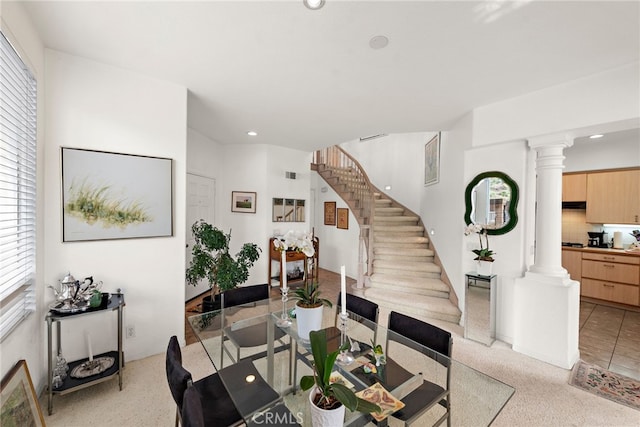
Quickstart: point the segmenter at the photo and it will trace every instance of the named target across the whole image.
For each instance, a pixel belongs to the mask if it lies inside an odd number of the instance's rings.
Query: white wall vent
[[[285,172],[285,176],[287,179],[291,179],[295,180],[296,178],[296,173],[294,172],[287,171]]]

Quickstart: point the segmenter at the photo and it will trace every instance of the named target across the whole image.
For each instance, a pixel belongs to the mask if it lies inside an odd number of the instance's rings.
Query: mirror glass
[[[272,222],[305,222],[305,200],[300,199],[273,198],[272,211]]]
[[[512,179],[502,172],[493,171],[480,174],[474,178],[467,187],[465,194],[465,202],[466,206],[465,219],[466,224],[474,223],[483,226],[489,235],[503,234],[514,228],[517,222],[517,215],[516,210],[518,198],[518,186]]]

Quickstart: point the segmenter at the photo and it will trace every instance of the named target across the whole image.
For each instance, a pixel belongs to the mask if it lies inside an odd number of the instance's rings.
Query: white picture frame
[[[173,235],[172,200],[172,159],[165,158],[64,147],[61,147],[62,176],[62,216],[63,242],[159,237],[169,237]]]
[[[435,184],[439,182],[440,142],[440,133],[439,133],[425,144],[425,152],[424,181],[424,185],[427,186]]]

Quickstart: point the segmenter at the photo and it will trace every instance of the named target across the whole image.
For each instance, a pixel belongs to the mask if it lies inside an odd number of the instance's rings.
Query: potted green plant
[[[192,249],[192,258],[186,272],[186,283],[196,286],[200,280],[204,279],[208,281],[211,291],[211,296],[203,298],[203,311],[210,311],[220,308],[219,293],[233,288],[249,279],[249,270],[259,258],[261,249],[254,243],[245,243],[234,257],[229,252],[229,248],[231,236],[231,231],[226,234],[219,229],[201,219],[193,224],[191,230],[196,242]]]
[[[312,389],[309,396],[312,419],[312,426],[342,426],[346,407],[351,411],[355,410],[368,413],[374,412],[378,413],[382,411],[379,406],[356,396],[354,392],[344,385],[336,382],[332,383],[330,379],[336,359],[340,351],[346,349],[348,344],[330,353],[327,353],[327,339],[325,330],[319,330],[310,332],[310,341],[313,358],[313,375],[303,376],[300,381],[300,386],[304,391]]]
[[[291,299],[296,301],[295,314],[298,325],[298,336],[304,340],[309,340],[309,331],[320,329],[322,324],[322,313],[324,304],[332,308],[332,303],[328,300],[320,297],[320,293],[319,284],[306,276],[303,286],[294,291]],[[274,239],[273,243],[276,250],[283,252],[289,250],[295,250],[303,253],[309,258],[314,256],[315,252],[312,235],[304,232],[289,231],[280,239]],[[283,262],[283,266],[287,264]]]
[[[465,229],[464,234],[467,235],[474,233],[478,234],[480,248],[471,251],[477,256],[474,260],[478,261],[477,273],[483,275],[489,275],[491,274],[494,252],[489,249],[489,244],[487,230],[480,225],[471,223]],[[485,237],[486,247],[484,246],[482,238],[483,236]]]

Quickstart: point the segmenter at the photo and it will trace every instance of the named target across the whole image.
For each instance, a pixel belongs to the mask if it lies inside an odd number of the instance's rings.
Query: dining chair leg
[[[178,427],[180,423],[180,415],[177,406],[176,407],[175,423],[175,427]]]

